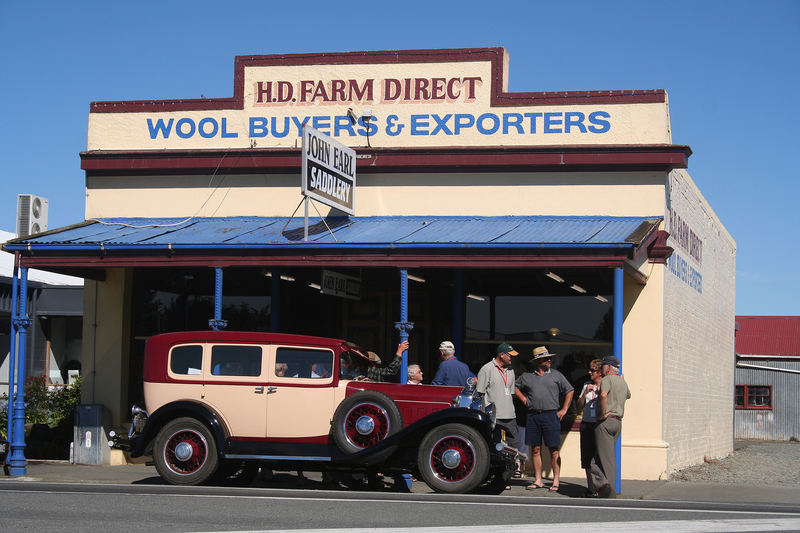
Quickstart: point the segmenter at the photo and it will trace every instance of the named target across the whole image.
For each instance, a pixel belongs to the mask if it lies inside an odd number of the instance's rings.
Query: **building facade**
[[[209,327],[209,319],[225,319],[229,328],[313,334],[345,338],[384,354],[398,341],[397,325],[411,336],[408,362],[418,362],[427,377],[436,371],[439,341],[453,340],[459,356],[477,372],[499,342],[510,342],[524,355],[543,343],[558,355],[554,364],[578,387],[592,358],[617,353],[633,396],[627,407],[621,446],[623,479],[658,479],[672,470],[732,451],[733,337],[736,245],[686,171],[691,149],[672,143],[667,94],[662,90],[543,93],[510,93],[507,89],[508,56],[502,48],[237,57],[233,98],[92,103],[87,151],[80,155],[86,175],[86,221],[6,246],[21,253],[23,265],[71,270],[86,277],[84,364],[96,369],[96,379],[83,382],[87,402],[104,404],[113,416],[110,425],[124,424],[130,403],[139,398],[142,347],[146,337],[161,332]],[[310,205],[307,240],[300,188],[303,123],[356,150],[356,171],[351,190],[325,175],[317,186],[334,197],[353,194],[354,216],[314,201]],[[580,475],[577,427],[580,415],[574,409],[564,422],[563,475]]]

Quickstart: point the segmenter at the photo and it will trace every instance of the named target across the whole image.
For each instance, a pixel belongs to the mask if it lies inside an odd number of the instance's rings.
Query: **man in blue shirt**
[[[432,383],[434,385],[443,385],[463,387],[466,383],[467,379],[472,376],[468,366],[464,363],[455,357],[455,349],[452,341],[443,341],[439,347],[441,362]]]

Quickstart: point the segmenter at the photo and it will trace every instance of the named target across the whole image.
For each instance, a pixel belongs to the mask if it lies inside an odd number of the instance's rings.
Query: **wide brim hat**
[[[545,346],[541,346],[533,349],[533,356],[531,361],[534,361],[543,359],[550,358],[557,354],[550,353]]]
[[[379,356],[374,352],[370,351],[367,352],[369,360],[377,364],[381,364],[381,360]]]

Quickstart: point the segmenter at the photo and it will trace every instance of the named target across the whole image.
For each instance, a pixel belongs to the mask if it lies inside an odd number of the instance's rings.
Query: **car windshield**
[[[345,379],[355,379],[361,376],[366,377],[370,364],[369,360],[362,356],[359,351],[350,349],[341,353],[340,358],[340,378]]]

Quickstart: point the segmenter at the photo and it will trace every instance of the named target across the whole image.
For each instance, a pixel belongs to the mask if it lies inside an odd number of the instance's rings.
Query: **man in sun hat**
[[[560,422],[567,411],[574,393],[572,385],[559,371],[550,368],[553,356],[544,345],[534,349],[531,362],[534,367],[533,372],[526,372],[515,380],[515,394],[527,407],[526,444],[533,446],[533,461],[535,480],[527,488],[531,490],[544,488],[542,473],[541,444],[543,439],[550,451],[553,476],[553,482],[549,490],[554,492],[559,490],[560,462],[559,450],[561,445]]]
[[[621,424],[624,413],[625,401],[631,397],[630,391],[627,384],[620,374],[620,361],[614,356],[605,356],[600,363],[603,376],[597,403],[597,423],[594,430],[596,444],[594,460],[591,465],[591,473],[594,486],[598,488],[598,496],[609,499],[615,495],[611,485],[616,478],[616,471],[615,442],[621,433]]]

